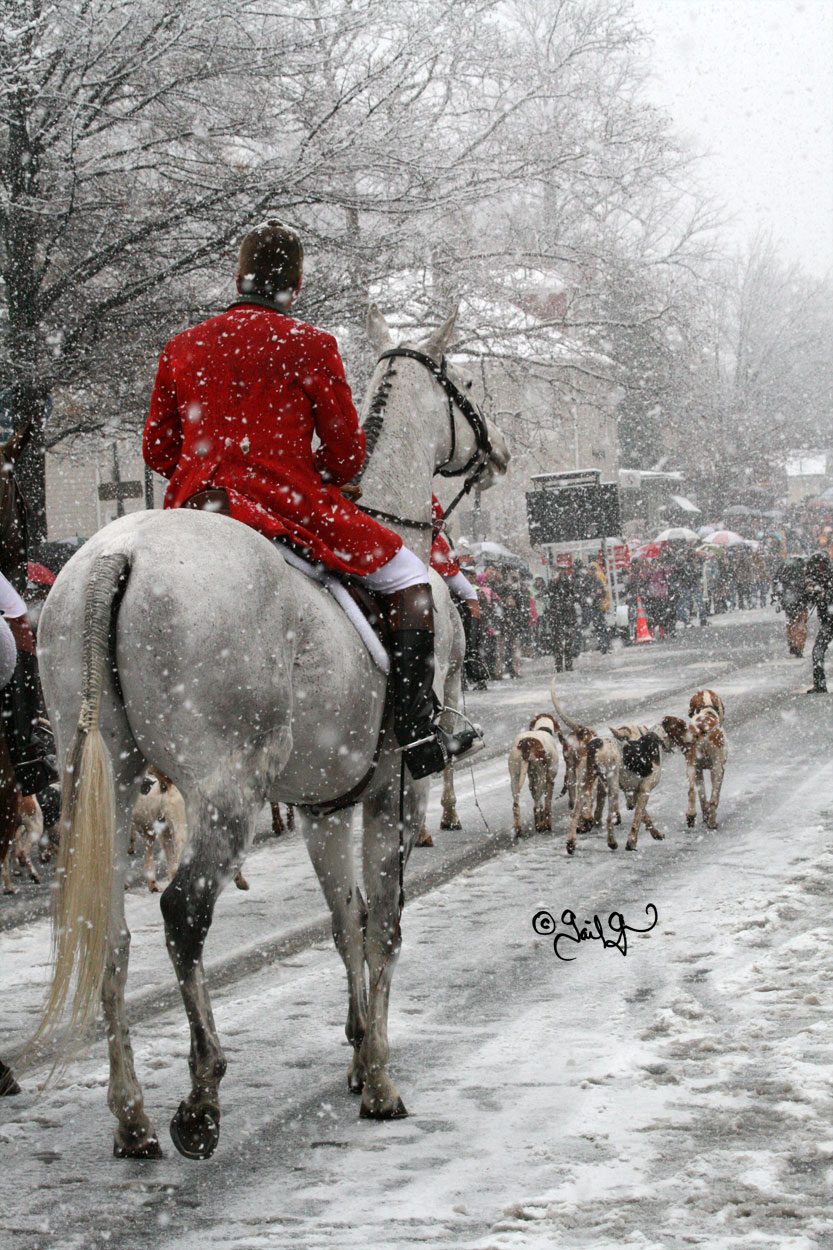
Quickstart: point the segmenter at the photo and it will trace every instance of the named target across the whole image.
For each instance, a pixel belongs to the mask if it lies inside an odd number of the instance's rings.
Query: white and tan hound
[[[518,735],[509,752],[508,763],[513,799],[513,825],[516,838],[523,834],[520,816],[520,794],[524,784],[528,782],[533,801],[535,832],[547,832],[551,830],[551,809],[553,790],[559,764],[557,737],[558,723],[551,714],[541,714],[531,719],[528,730]]]
[[[4,894],[16,894],[11,882],[10,868],[13,861],[20,867],[12,869],[13,875],[20,875],[22,869],[26,869],[35,885],[40,883],[40,876],[32,864],[30,853],[33,846],[41,840],[44,830],[43,818],[39,803],[35,796],[24,796],[17,794],[17,825],[13,842],[8,847],[0,867]]]
[[[707,829],[717,828],[717,813],[721,789],[728,757],[728,744],[723,726],[724,710],[722,700],[712,692],[700,692],[691,698],[689,722],[674,720],[674,728],[668,731],[684,752],[688,785],[686,821],[688,827],[694,827],[696,820],[696,794],[699,794],[702,817]],[[704,775],[708,771],[711,777],[711,793],[707,799]],[[712,696],[714,702],[703,703],[699,697],[705,693]]]
[[[188,835],[184,800],[176,786],[166,776],[150,766],[143,779],[140,795],[134,807],[128,852],[132,855],[140,837],[144,847],[145,867],[144,874],[150,892],[161,892],[156,876],[155,845],[157,838],[164,851],[168,880],[172,880],[187,845]],[[234,882],[238,889],[245,890],[251,888],[239,868],[234,877]]]

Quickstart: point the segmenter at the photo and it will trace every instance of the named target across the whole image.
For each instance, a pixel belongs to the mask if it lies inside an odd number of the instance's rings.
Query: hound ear
[[[458,313],[459,306],[456,306],[448,319],[432,333],[425,344],[426,350],[432,357],[442,357],[446,350],[454,329]]]
[[[624,741],[628,740],[629,736],[626,730],[609,727],[612,734],[617,740]]]
[[[387,323],[383,315],[376,304],[372,303],[368,310],[366,325],[367,333],[370,343],[379,354],[395,345]]]

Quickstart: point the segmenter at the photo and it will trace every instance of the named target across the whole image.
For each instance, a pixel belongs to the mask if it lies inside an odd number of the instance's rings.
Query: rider
[[[487,671],[480,655],[480,632],[481,612],[477,591],[462,572],[450,543],[444,532],[444,510],[436,496],[432,494],[432,513],[433,539],[430,557],[430,568],[440,575],[446,583],[458,608],[464,628],[466,643],[466,652],[464,664],[465,675],[475,690],[486,690]]]
[[[414,778],[430,775],[473,748],[476,734],[469,728],[448,736],[435,722],[433,695],[433,614],[427,567],[395,534],[361,510],[339,490],[354,478],[364,462],[365,443],[335,338],[289,315],[302,283],[303,247],[297,232],[282,223],[268,220],[245,236],[240,249],[236,279],[239,298],[223,313],[174,337],[162,352],[144,435],[143,455],[149,466],[170,480],[163,506],[203,508],[227,513],[272,539],[281,539],[330,570],[359,578],[368,590],[384,596],[391,633],[395,734]],[[320,442],[313,453],[313,434]]]

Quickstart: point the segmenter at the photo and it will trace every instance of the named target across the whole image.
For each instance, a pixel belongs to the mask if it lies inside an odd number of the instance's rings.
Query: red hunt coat
[[[335,338],[278,311],[245,301],[173,338],[162,352],[144,433],[143,451],[146,464],[169,480],[163,506],[174,509],[202,490],[222,488],[227,492],[232,516],[271,538],[286,537],[311,559],[331,569],[360,576],[378,570],[402,547],[402,540],[340,495],[338,487],[351,480],[364,463],[365,444]],[[313,454],[312,435],[317,435],[321,443]]]
[[[444,511],[436,496],[432,494],[432,519],[435,535],[432,545],[430,557],[430,567],[444,578],[450,578],[460,572],[459,565],[452,551],[451,547],[442,530],[444,519]]]

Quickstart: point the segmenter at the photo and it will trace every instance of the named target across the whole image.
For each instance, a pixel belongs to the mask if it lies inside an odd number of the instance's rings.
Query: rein
[[[378,359],[391,362],[398,357],[413,359],[422,364],[440,384],[447,397],[451,447],[448,459],[435,469],[436,473],[446,477],[469,475],[462,488],[444,511],[445,518],[452,512],[464,495],[468,494],[486,470],[492,446],[485,420],[479,409],[456,385],[446,372],[446,360],[444,354],[439,365],[426,353],[408,347],[394,347],[381,353]],[[378,441],[385,404],[390,387],[390,363],[372,403],[367,424],[373,424],[365,462],[353,481],[360,481]],[[476,438],[476,450],[462,468],[452,469],[446,468],[454,459],[457,446],[457,436],[454,415],[455,405],[470,426]],[[421,530],[433,529],[433,521],[414,520],[359,504],[360,510],[375,519],[402,525]]]

